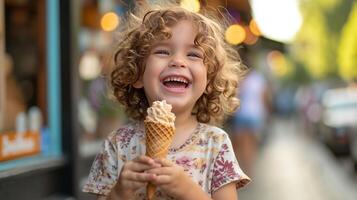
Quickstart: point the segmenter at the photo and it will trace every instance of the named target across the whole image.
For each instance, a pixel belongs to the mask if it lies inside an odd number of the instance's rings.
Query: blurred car
[[[321,101],[322,95],[328,88],[328,84],[321,82],[316,82],[312,84],[300,86],[297,91],[294,99],[297,105],[298,110],[297,110],[301,118],[306,132],[315,137],[321,137],[319,133],[320,131],[320,127],[322,115],[322,108]]]
[[[351,156],[354,162],[354,167],[357,172],[357,125],[355,124],[356,125],[352,127],[352,133],[350,146]]]
[[[322,138],[331,149],[337,154],[345,154],[349,152],[356,164],[357,162],[357,134],[356,130],[357,120],[357,88],[347,87],[342,88],[330,89],[325,91],[323,95],[321,100],[322,112],[320,124],[320,133]]]

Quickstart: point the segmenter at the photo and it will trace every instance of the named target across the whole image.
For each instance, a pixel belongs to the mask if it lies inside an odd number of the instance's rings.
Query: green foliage
[[[293,47],[293,52],[298,62],[303,64],[307,71],[315,78],[322,78],[328,74],[328,67],[329,61],[328,52],[330,49],[329,45],[329,41],[327,33],[328,31],[326,25],[325,19],[321,12],[315,12],[311,13],[302,26],[301,30],[297,36],[296,41]]]
[[[304,1],[301,5],[302,12],[304,17],[304,21],[301,29],[297,36],[295,41],[291,49],[292,56],[296,59],[296,63],[303,65],[306,70],[311,76],[314,79],[321,79],[329,77],[333,77],[337,75],[338,70],[336,58],[337,56],[337,48],[340,38],[341,32],[340,32],[347,18],[350,11],[353,0],[311,0],[309,1]]]
[[[290,78],[291,81],[297,85],[302,85],[307,84],[311,82],[311,76],[308,72],[306,68],[300,63],[296,61],[292,61],[294,64],[294,73]]]
[[[347,22],[344,27],[342,32],[342,36],[340,42],[340,44],[338,50],[338,58],[339,72],[342,77],[347,80],[349,80],[357,78],[357,1],[354,5]]]

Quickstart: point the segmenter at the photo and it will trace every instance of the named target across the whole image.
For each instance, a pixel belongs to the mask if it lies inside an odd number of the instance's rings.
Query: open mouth
[[[187,78],[180,76],[168,76],[162,80],[163,85],[164,85],[169,88],[179,88],[183,89],[189,87],[190,83],[190,82]]]

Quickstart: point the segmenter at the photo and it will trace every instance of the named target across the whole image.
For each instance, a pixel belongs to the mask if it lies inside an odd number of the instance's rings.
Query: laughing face
[[[203,52],[194,45],[194,40],[197,33],[190,21],[181,21],[171,28],[171,38],[161,41],[155,42],[146,60],[145,70],[143,75],[139,81],[133,85],[137,88],[144,88],[146,96],[150,105],[156,100],[162,100],[164,99],[173,106],[173,111],[176,115],[183,112],[191,112],[196,102],[203,93],[207,84],[207,69],[203,62]]]

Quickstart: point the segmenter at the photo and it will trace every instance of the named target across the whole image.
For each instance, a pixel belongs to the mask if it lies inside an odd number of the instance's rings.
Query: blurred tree
[[[329,64],[328,51],[332,48],[329,46],[328,31],[326,25],[325,18],[321,12],[312,12],[306,19],[302,26],[301,30],[297,36],[296,42],[294,44],[292,48],[292,52],[296,58],[297,61],[304,65],[307,71],[315,78],[320,78],[325,76],[329,71]]]
[[[320,79],[337,76],[338,72],[336,57],[337,57],[337,46],[340,39],[340,32],[347,18],[354,0],[305,0],[301,7],[302,13],[304,17],[304,21],[300,31],[291,47],[291,54],[296,62],[295,64],[301,64],[311,76],[314,79]]]
[[[312,79],[311,75],[304,66],[303,64],[290,56],[289,58],[288,56],[289,62],[292,64],[290,65],[294,65],[294,69],[293,67],[292,72],[287,78],[288,79],[284,81],[287,82],[284,84],[288,84],[288,82],[290,82],[295,85],[302,85],[310,83],[311,79]]]
[[[339,68],[339,72],[342,77],[346,80],[356,79],[357,77],[357,2],[355,2],[347,22],[346,23],[342,31],[342,34],[338,50],[338,58],[337,60]]]

